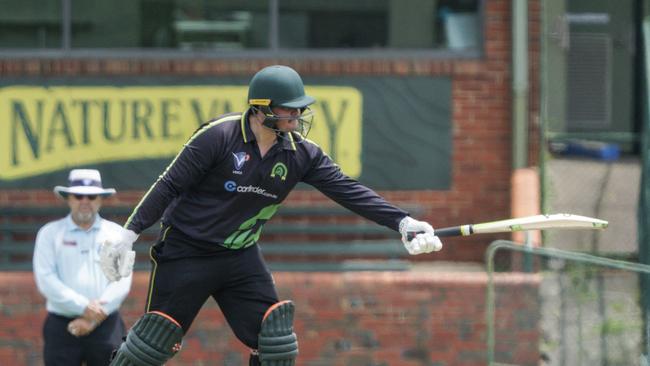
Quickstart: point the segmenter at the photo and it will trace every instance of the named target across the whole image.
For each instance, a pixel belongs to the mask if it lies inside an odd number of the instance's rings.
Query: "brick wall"
[[[478,59],[409,59],[407,53],[404,59],[316,59],[307,57],[284,59],[223,59],[215,58],[193,59],[110,59],[65,59],[0,59],[0,76],[20,77],[85,76],[127,76],[131,75],[200,76],[251,75],[265,65],[276,63],[288,64],[304,75],[375,75],[448,76],[452,79],[453,121],[452,181],[450,189],[445,191],[403,191],[379,192],[398,204],[413,202],[423,205],[425,210],[420,218],[430,221],[435,228],[510,217],[511,133],[511,91],[510,18],[511,0],[485,0],[484,35],[484,55]],[[539,1],[529,1],[530,73],[531,77],[530,108],[530,161],[533,166],[537,161],[538,92],[540,8]],[[446,239],[446,250],[425,259],[443,260],[482,261],[485,246],[498,236],[483,236],[478,237]],[[53,200],[48,186],[45,191],[27,192],[8,191],[0,192],[0,205],[39,204]],[[289,203],[303,204],[328,200],[319,192],[296,192],[289,197]],[[116,198],[117,202],[132,205],[144,192],[120,192]]]
[[[411,366],[485,365],[486,347],[485,292],[488,277],[483,273],[405,272],[385,272],[381,273],[278,273],[274,275],[282,298],[291,298],[296,304],[295,324],[300,344],[300,355],[297,365],[314,366]],[[44,301],[36,289],[32,274],[27,272],[0,273],[0,365],[42,365],[42,349],[41,330],[45,314]],[[497,287],[497,361],[516,365],[537,365],[539,356],[537,348],[539,309],[537,298],[539,279],[536,275],[514,274],[494,276]],[[167,365],[246,365],[248,350],[235,339],[216,306],[210,301],[202,310],[184,341],[184,349]],[[124,320],[130,327],[143,312],[148,273],[137,272],[132,290],[123,307]]]

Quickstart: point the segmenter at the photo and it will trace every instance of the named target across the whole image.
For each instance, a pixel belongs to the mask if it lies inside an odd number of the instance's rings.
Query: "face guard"
[[[296,71],[289,67],[281,65],[275,65],[266,67],[255,74],[249,83],[248,100],[252,112],[260,111],[265,115],[263,126],[274,131],[279,137],[289,140],[303,142],[310,129],[313,118],[313,112],[307,107],[315,102],[314,98],[305,94],[303,81]],[[278,116],[272,112],[272,107],[280,107],[293,109],[301,111],[300,116]],[[298,127],[293,131],[281,131],[278,127],[278,122],[297,119]]]
[[[296,116],[281,116],[274,114],[270,107],[266,106],[251,106],[251,110],[254,112],[260,111],[264,114],[265,118],[262,124],[265,128],[272,130],[277,136],[286,140],[292,140],[295,142],[300,143],[304,141],[311,129],[314,113],[309,107],[300,108],[300,115]],[[298,120],[298,125],[296,129],[292,131],[283,131],[278,128],[278,122],[283,121],[284,120]],[[288,133],[292,134],[293,138],[288,137]]]

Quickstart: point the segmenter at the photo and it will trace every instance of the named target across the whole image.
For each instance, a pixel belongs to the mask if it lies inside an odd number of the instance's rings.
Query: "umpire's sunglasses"
[[[74,198],[78,200],[82,200],[84,197],[87,198],[92,201],[96,199],[99,196],[97,195],[89,195],[77,194],[73,194]]]

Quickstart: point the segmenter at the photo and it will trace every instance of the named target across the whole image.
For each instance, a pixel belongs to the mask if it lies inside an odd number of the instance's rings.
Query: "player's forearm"
[[[160,178],[145,195],[137,205],[125,224],[125,228],[139,234],[146,229],[158,221],[162,216],[166,208],[178,194],[172,189]]]
[[[323,193],[344,207],[370,220],[394,230],[398,232],[399,222],[409,213],[389,203],[375,192],[352,179],[343,179],[335,183],[329,185],[324,189],[320,189]]]

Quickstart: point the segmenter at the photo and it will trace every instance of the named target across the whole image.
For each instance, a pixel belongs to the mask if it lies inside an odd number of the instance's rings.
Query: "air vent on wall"
[[[610,127],[611,123],[611,63],[612,45],[609,34],[585,33],[576,33],[572,32],[570,36],[570,45],[568,55],[567,85],[568,91],[568,131],[598,130]]]

